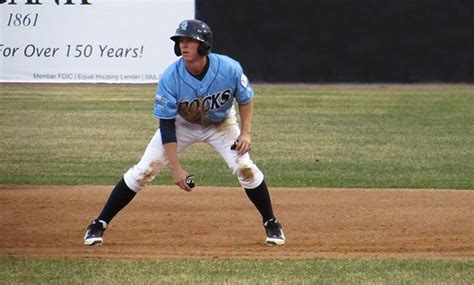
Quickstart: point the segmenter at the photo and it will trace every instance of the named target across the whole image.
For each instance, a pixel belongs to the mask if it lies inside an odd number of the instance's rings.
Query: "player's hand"
[[[180,167],[176,169],[172,169],[172,172],[171,170],[172,177],[176,185],[180,187],[182,189],[188,192],[192,191],[192,190],[186,182],[186,178],[188,177],[189,173]]]
[[[242,133],[239,137],[237,141],[236,148],[234,148],[238,151],[238,155],[241,156],[245,154],[251,150],[251,139],[250,134],[246,133]]]

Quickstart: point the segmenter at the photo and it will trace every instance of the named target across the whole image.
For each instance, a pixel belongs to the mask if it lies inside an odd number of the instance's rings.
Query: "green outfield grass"
[[[253,158],[264,171],[270,186],[400,188],[433,188],[474,189],[474,85],[331,85],[311,86],[255,85],[256,99],[253,133]],[[155,89],[154,85],[90,85],[0,84],[0,184],[115,184],[122,174],[138,160],[158,126],[151,115]],[[101,260],[40,260],[5,257],[0,257],[0,284],[471,284],[474,279],[474,264],[473,260],[459,261],[399,260],[360,259],[354,260],[323,259],[266,261],[242,260],[113,261]],[[211,148],[205,145],[197,145],[181,156],[183,167],[196,175],[198,185],[239,186],[225,164]],[[164,171],[154,184],[171,184],[168,171]]]
[[[319,86],[299,85],[255,85],[256,100],[253,130],[253,159],[264,171],[270,186],[400,188],[431,188],[474,189],[474,85],[323,85]],[[152,115],[155,85],[91,85],[1,84],[0,95],[0,184],[114,184],[127,169],[137,162],[158,126]],[[239,186],[226,165],[213,149],[200,143],[181,156],[182,165],[197,176],[198,185]],[[166,169],[156,180],[154,184],[172,184]]]
[[[0,263],[0,278],[3,284],[418,284],[471,284],[474,279],[474,262],[406,260],[327,260],[323,259],[288,261],[192,261],[188,260],[168,261],[65,261],[25,260],[9,258],[1,258]]]

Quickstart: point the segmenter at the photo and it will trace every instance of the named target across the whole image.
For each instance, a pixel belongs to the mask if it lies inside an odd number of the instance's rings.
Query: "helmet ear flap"
[[[181,52],[180,50],[179,43],[180,42],[176,41],[175,40],[174,51],[177,56],[181,56]]]
[[[206,43],[205,42],[201,42],[198,48],[198,53],[201,55],[208,55],[210,51],[211,47]]]

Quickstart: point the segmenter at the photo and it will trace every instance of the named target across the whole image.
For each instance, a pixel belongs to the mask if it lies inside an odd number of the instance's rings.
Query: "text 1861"
[[[30,26],[34,27],[37,25],[38,19],[38,13],[33,14],[29,13],[28,14],[14,13],[10,13],[8,19],[7,26],[21,27],[30,27]]]

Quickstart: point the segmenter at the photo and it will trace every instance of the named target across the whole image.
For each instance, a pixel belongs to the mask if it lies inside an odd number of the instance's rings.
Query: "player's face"
[[[187,38],[183,37],[179,39],[179,45],[182,55],[183,59],[187,61],[192,61],[200,57],[197,50],[200,43],[196,40],[189,38]]]

